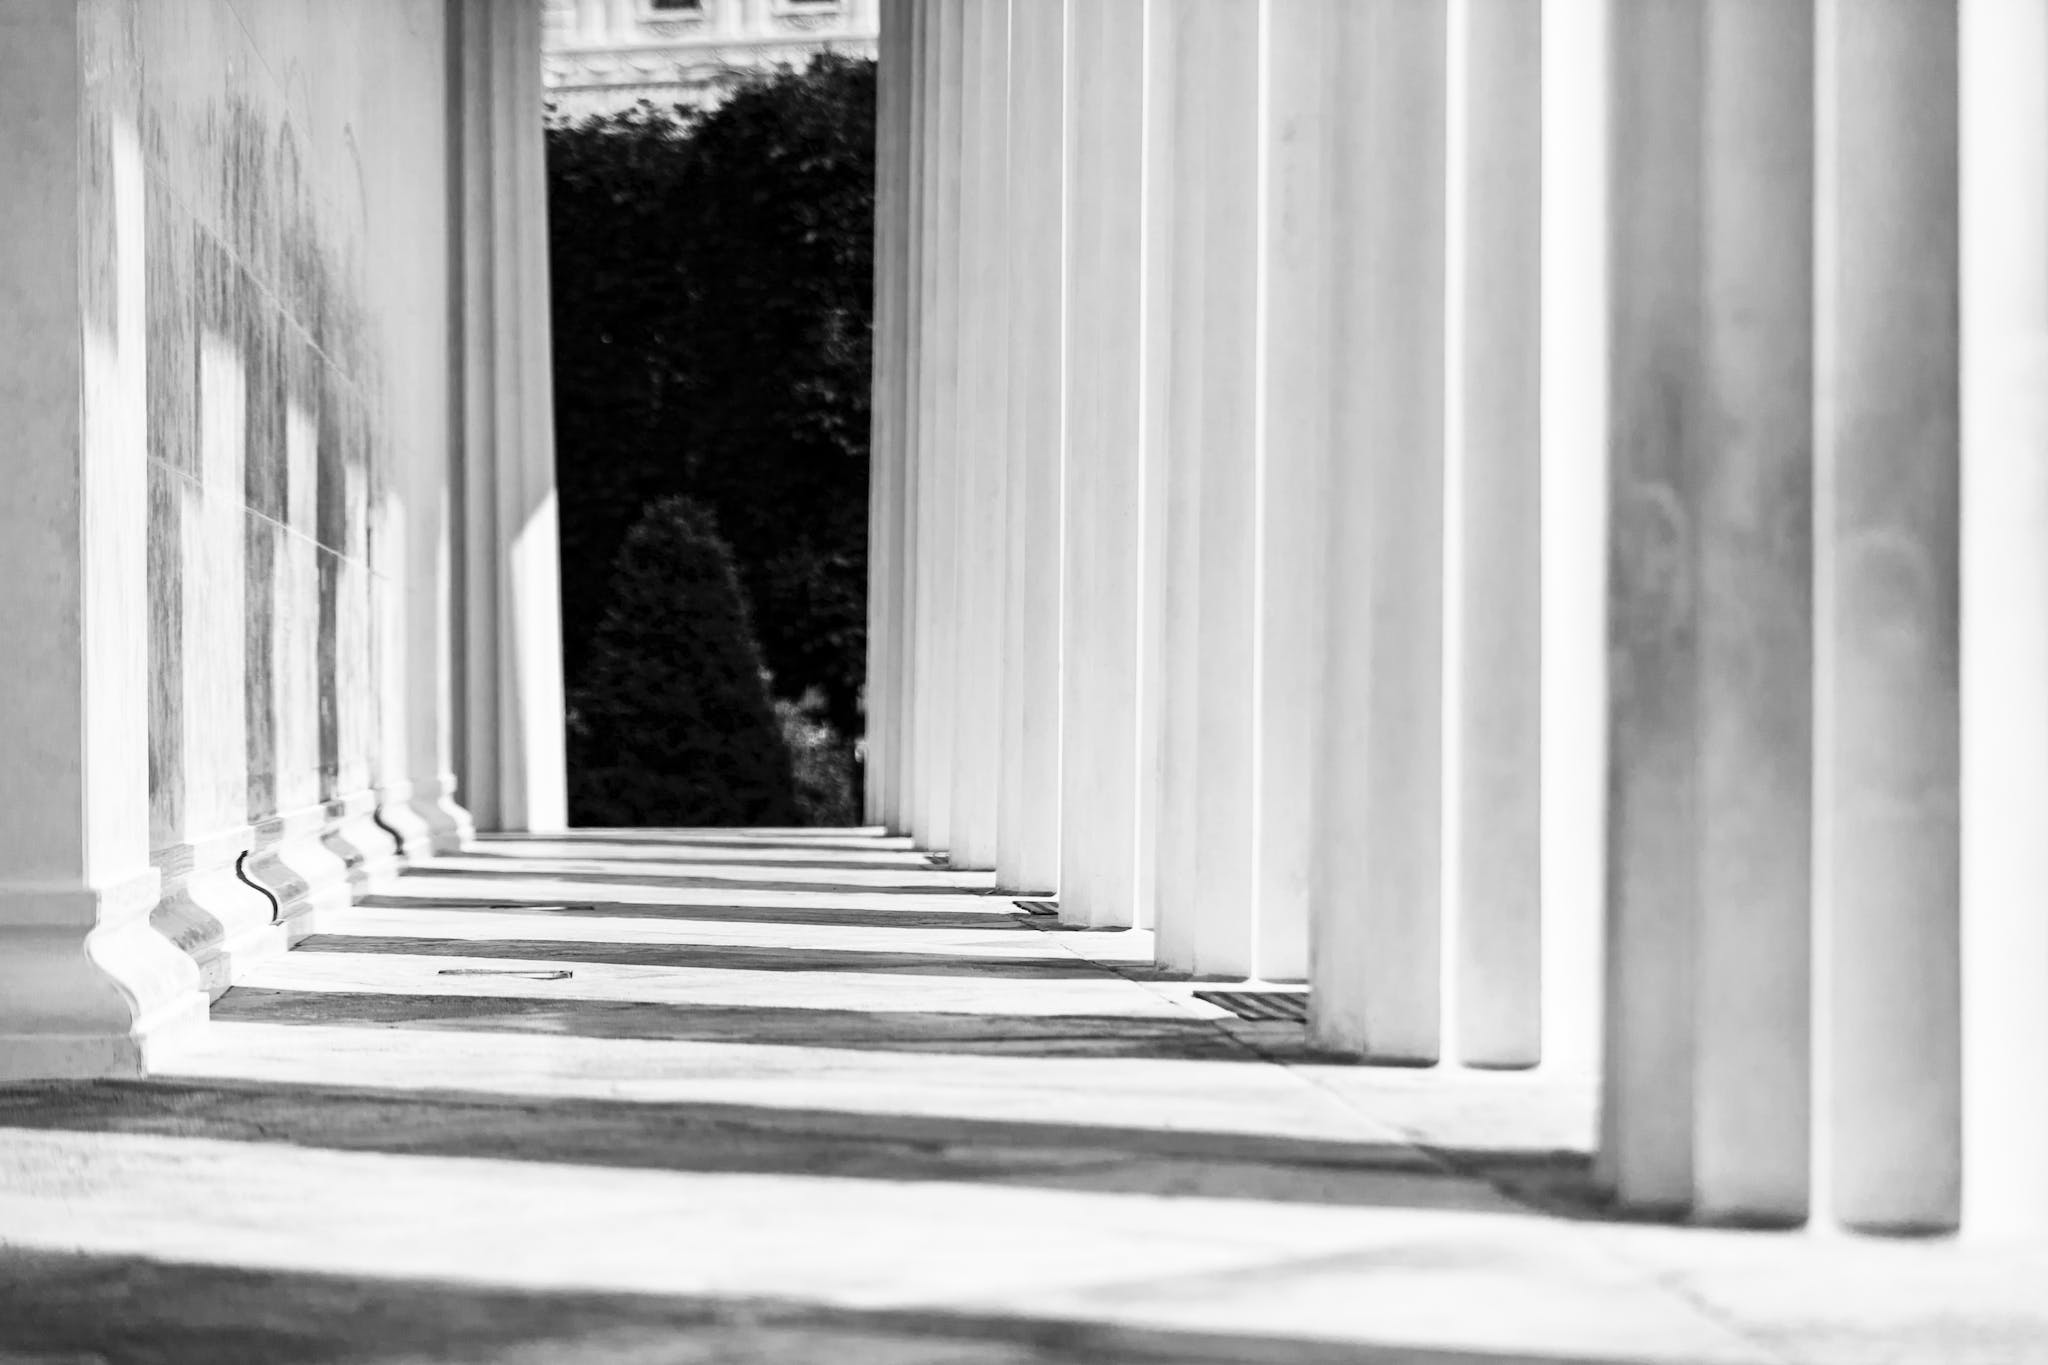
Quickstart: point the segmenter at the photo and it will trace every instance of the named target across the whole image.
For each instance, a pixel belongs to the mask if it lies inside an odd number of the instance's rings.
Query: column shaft
[[[160,884],[148,858],[147,338],[145,301],[146,159],[139,104],[141,57],[95,6],[67,3],[14,6],[0,48],[0,177],[35,191],[0,196],[0,349],[8,356],[0,412],[10,439],[7,497],[0,499],[0,611],[12,638],[0,657],[0,771],[7,777],[0,801],[0,1079],[140,1074],[155,1049],[202,1026],[207,1006],[194,963],[150,926]]]
[[[1337,308],[1333,360],[1330,502],[1337,530],[1329,575],[1323,754],[1315,789],[1320,819],[1312,933],[1312,1030],[1322,1043],[1388,1062],[1431,1062],[1440,1054],[1443,740],[1443,455],[1445,398],[1446,22],[1442,7],[1365,0],[1336,7],[1331,52],[1343,75],[1333,84],[1333,117],[1323,120],[1341,247],[1329,284]]]
[[[1542,1035],[1544,1068],[1585,1078],[1598,1069],[1601,1055],[1603,906],[1605,902],[1607,422],[1607,345],[1608,5],[1551,4],[1542,19],[1542,439],[1541,882]]]
[[[1066,88],[1065,466],[1059,890],[1062,919],[1093,927],[1134,924],[1137,909],[1139,629],[1144,535],[1141,496],[1141,388],[1144,361],[1143,214],[1145,0],[1067,0],[1071,63]]]
[[[964,0],[932,0],[925,60],[927,87],[920,239],[921,304],[916,509],[916,597],[918,612],[913,686],[917,698],[913,830],[920,848],[948,849],[952,843],[956,632],[953,617],[958,585],[955,566],[956,522],[953,507],[956,461],[957,381],[961,364],[959,285]]]
[[[1708,8],[1703,176],[1701,436],[1687,490],[1697,509],[1698,877],[1700,919],[1696,940],[1694,1208],[1703,1218],[1788,1223],[1804,1220],[1808,1203],[1811,1097],[1812,554],[1813,18],[1810,4],[1777,0],[1720,0]]]
[[[886,755],[890,796],[885,818],[892,833],[915,833],[919,695],[916,689],[917,638],[921,625],[917,588],[921,543],[917,517],[923,416],[920,405],[923,359],[925,150],[932,93],[928,58],[932,42],[933,0],[906,0],[901,7],[907,32],[901,58],[902,108],[899,118],[905,144],[901,163],[903,231],[901,302],[899,477],[897,490],[897,568],[891,590],[898,627],[889,645],[897,684],[887,706],[892,743]]]
[[[959,435],[950,455],[956,469],[954,512],[958,539],[958,596],[954,618],[960,646],[955,686],[952,861],[959,868],[992,869],[996,866],[1002,729],[1004,614],[1007,563],[1003,545],[1007,521],[1009,165],[1008,152],[1010,0],[974,0],[966,12],[962,206],[960,222],[961,358]]]
[[[1255,802],[1258,929],[1256,969],[1263,978],[1298,979],[1307,976],[1311,879],[1321,827],[1316,808],[1315,774],[1325,752],[1322,729],[1330,580],[1330,483],[1339,319],[1332,284],[1343,226],[1336,219],[1337,168],[1332,145],[1336,71],[1332,49],[1342,0],[1309,0],[1270,10],[1262,76],[1265,95],[1262,250],[1266,294],[1261,339],[1264,384],[1260,431],[1260,539],[1257,755]]]
[[[1138,566],[1138,672],[1135,696],[1137,767],[1134,926],[1152,929],[1158,925],[1161,896],[1161,849],[1166,792],[1163,780],[1165,717],[1169,696],[1164,680],[1169,572],[1168,510],[1171,479],[1168,342],[1177,313],[1172,277],[1175,176],[1172,153],[1177,97],[1172,73],[1177,59],[1165,27],[1178,11],[1168,0],[1143,0],[1139,176],[1139,263],[1138,504],[1136,547]]]
[[[898,4],[883,15],[876,76],[876,165],[873,264],[872,378],[869,477],[868,596],[865,702],[867,759],[863,796],[864,818],[869,824],[892,824],[894,785],[890,758],[898,742],[894,721],[900,680],[895,670],[901,624],[896,586],[900,571],[902,490],[904,481],[902,394],[908,205],[906,178],[909,91],[906,82],[912,8]]]
[[[1835,1216],[1852,1226],[1909,1229],[1952,1227],[1958,1215],[1959,1155],[1958,276],[1956,7],[1950,3],[1823,3],[1820,21],[1818,475],[1821,936],[1826,983],[1827,1145]]]
[[[1009,321],[998,349],[1008,363],[1007,506],[1004,618],[998,885],[1021,891],[1053,891],[1059,884],[1061,514],[1063,430],[1063,297],[1065,0],[1012,0],[1009,105]]]
[[[538,7],[458,0],[451,40],[459,44],[461,208],[464,558],[464,719],[460,757],[467,803],[480,828],[549,831],[567,822],[557,520],[554,486],[552,393],[547,304],[546,195],[542,145]]]
[[[1541,527],[1542,7],[1522,0],[1465,0],[1451,37],[1458,80],[1452,109],[1450,375],[1447,439],[1452,631],[1448,653],[1452,706],[1449,751],[1456,792],[1449,874],[1456,897],[1454,983],[1458,1056],[1469,1065],[1531,1067],[1541,1055],[1542,532]]]
[[[1616,18],[1613,314],[1613,643],[1611,974],[1607,1119],[1615,1189],[1624,1202],[1743,1221],[1798,1222],[1806,1216],[1810,1124],[1810,902],[1812,602],[1812,10],[1806,5],[1717,0],[1709,5],[1640,6]]]
[[[1961,8],[1962,482],[1962,834],[1964,1229],[1973,1233],[2040,1233],[2048,1223],[2048,962],[2048,916],[2040,908],[2048,873],[2048,575],[2048,297],[2048,139],[2048,4],[2038,0],[1966,0]]]
[[[1256,926],[1251,875],[1256,511],[1257,252],[1259,135],[1257,82],[1243,80],[1244,60],[1260,50],[1261,18],[1258,0],[1217,0],[1200,6],[1153,5],[1146,38],[1163,56],[1170,124],[1153,141],[1166,180],[1147,237],[1163,249],[1163,283],[1173,293],[1171,329],[1161,334],[1165,444],[1156,467],[1163,480],[1165,573],[1160,662],[1159,807],[1156,859],[1160,958],[1171,968],[1207,975],[1242,976],[1252,969]]]

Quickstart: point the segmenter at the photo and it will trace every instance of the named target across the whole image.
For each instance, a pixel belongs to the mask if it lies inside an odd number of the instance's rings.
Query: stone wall
[[[156,924],[200,962],[210,991],[225,989],[233,957],[296,939],[399,850],[379,800],[405,777],[408,474],[449,454],[449,193],[447,40],[443,0],[103,0],[99,61],[133,92],[143,154],[149,519],[149,778],[152,857],[165,878]]]

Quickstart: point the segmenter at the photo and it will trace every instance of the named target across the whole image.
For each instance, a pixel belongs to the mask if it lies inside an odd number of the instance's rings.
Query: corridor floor
[[[2032,1250],[1606,1221],[1583,1195],[1594,1114],[1590,1086],[1564,1077],[1361,1068],[1316,1058],[1293,1023],[1243,1023],[1150,970],[1142,932],[1065,932],[894,840],[856,831],[598,835],[481,841],[468,853],[416,869],[283,958],[254,965],[217,1005],[208,1035],[149,1081],[0,1087],[0,1365],[125,1361],[771,1362],[775,1365],[1415,1362],[1419,1365],[1780,1362],[1850,1365],[2048,1362],[2048,1255]]]

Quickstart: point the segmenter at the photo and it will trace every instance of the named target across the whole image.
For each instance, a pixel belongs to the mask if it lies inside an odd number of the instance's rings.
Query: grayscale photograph
[[[2048,1365],[2048,0],[0,0],[0,1365]]]

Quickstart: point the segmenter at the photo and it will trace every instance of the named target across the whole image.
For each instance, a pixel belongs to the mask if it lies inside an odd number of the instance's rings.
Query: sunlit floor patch
[[[463,859],[414,871],[286,956],[258,965],[218,1002],[209,1032],[147,1081],[0,1087],[0,1362],[27,1359],[740,1362],[768,1365],[1723,1365],[1732,1361],[1859,1365],[2048,1361],[2048,1264],[2036,1256],[1604,1222],[1587,1174],[1594,1094],[1583,1077],[1359,1068],[1315,1053],[1298,1022],[1241,1020],[1151,967],[1149,934],[1061,932],[994,894],[990,876],[935,867],[900,841],[863,833],[695,831],[484,840]]]

